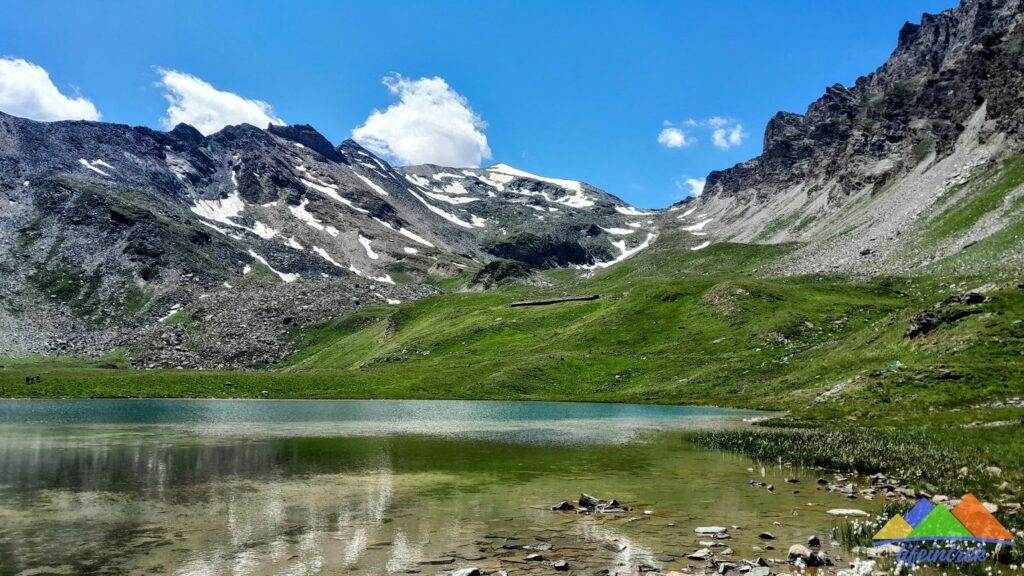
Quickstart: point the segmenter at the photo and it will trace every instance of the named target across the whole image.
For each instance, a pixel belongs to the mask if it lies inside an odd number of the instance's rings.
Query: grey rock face
[[[1023,0],[966,0],[958,7],[936,15],[924,15],[920,24],[905,24],[893,54],[881,67],[849,86],[833,85],[802,114],[779,112],[765,128],[762,154],[754,159],[708,175],[703,195],[686,208],[704,216],[664,215],[665,224],[685,228],[707,220],[701,230],[710,240],[770,243],[798,241],[806,244],[772,270],[784,274],[830,271],[885,273],[905,271],[953,254],[1013,223],[1019,216],[1005,210],[994,211],[969,229],[940,239],[929,237],[930,246],[922,248],[918,239],[948,206],[957,204],[973,191],[962,187],[998,167],[1002,159],[1024,151],[1024,15]],[[1018,190],[1010,192],[1011,199],[1023,194]]]
[[[880,187],[889,177],[912,168],[912,148],[921,145],[941,154],[952,149],[963,127],[982,102],[987,102],[992,131],[1020,134],[1024,124],[1024,72],[1019,65],[1024,5],[1020,0],[965,0],[961,6],[938,15],[924,15],[920,25],[907,23],[899,35],[898,45],[889,60],[875,72],[858,79],[853,87],[833,85],[801,115],[782,111],[770,120],[764,134],[764,151],[759,157],[726,170],[713,172],[707,178],[705,194],[728,196],[756,190],[764,194],[801,180],[830,181],[830,191],[836,201],[868,185]],[[858,169],[870,162],[894,158],[899,159],[890,170],[867,173]]]

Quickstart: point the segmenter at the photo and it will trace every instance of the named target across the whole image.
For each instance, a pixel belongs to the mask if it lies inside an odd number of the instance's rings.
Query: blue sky
[[[439,77],[487,124],[474,129],[484,134],[491,156],[482,163],[505,162],[539,174],[584,180],[641,207],[661,207],[684,196],[687,181],[758,155],[765,122],[778,110],[802,112],[829,84],[851,82],[881,64],[892,51],[902,22],[954,6],[953,0],[726,2],[543,2],[539,1],[365,2],[61,2],[4,0],[0,25],[0,57],[22,59],[46,70],[57,90],[88,99],[106,121],[162,128],[161,119],[168,115],[161,70],[174,70],[194,76],[221,90],[269,103],[273,116],[289,123],[310,123],[337,144],[366,122],[373,109],[385,110],[398,99],[381,81],[390,74],[399,74],[414,86],[417,79]],[[670,149],[657,140],[669,121],[685,133],[687,145]],[[725,119],[724,149],[714,146],[713,117]],[[390,128],[419,125],[391,122]],[[679,144],[670,134],[663,141]]]

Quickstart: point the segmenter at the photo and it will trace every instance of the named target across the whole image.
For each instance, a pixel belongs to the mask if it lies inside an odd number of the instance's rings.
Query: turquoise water
[[[737,455],[698,449],[685,441],[686,429],[740,425],[759,413],[701,408],[611,404],[426,401],[43,400],[0,403],[0,573],[96,573],[204,575],[441,573],[468,566],[521,573],[551,568],[522,562],[526,552],[514,546],[541,542],[552,545],[548,558],[568,560],[575,570],[635,571],[642,564],[677,570],[702,539],[692,532],[696,525],[743,525],[728,544],[751,553],[759,530],[771,529],[784,544],[802,541],[809,531],[826,532],[832,523],[824,509],[851,505],[841,497],[815,490],[815,473],[778,467],[766,470]],[[580,492],[618,499],[636,510],[628,515],[587,516],[549,511],[551,504],[578,497]],[[775,495],[748,485],[754,477],[782,486]],[[783,477],[803,479],[796,491],[783,483]]]
[[[7,425],[53,429],[71,426],[92,426],[159,427],[205,435],[361,435],[422,434],[447,437],[489,437],[506,440],[547,444],[560,443],[617,443],[627,441],[641,431],[722,426],[736,423],[739,418],[759,416],[760,412],[701,407],[587,403],[470,401],[373,400],[0,400],[0,427]]]

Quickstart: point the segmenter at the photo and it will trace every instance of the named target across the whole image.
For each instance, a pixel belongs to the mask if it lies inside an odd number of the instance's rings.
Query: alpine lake
[[[689,430],[745,426],[764,413],[700,407],[573,403],[472,401],[82,400],[0,400],[0,575],[83,574],[272,575],[353,574],[448,574],[469,567],[517,574],[587,573],[630,574],[705,566],[686,557],[712,541],[716,555],[731,547],[735,560],[785,558],[787,548],[817,534],[838,565],[850,554],[832,543],[831,531],[839,520],[826,510],[852,507],[877,513],[882,501],[851,500],[816,485],[823,472],[778,465],[764,467],[738,455],[699,448],[686,440]],[[551,510],[562,500],[574,505],[582,493],[617,502],[631,510],[602,513]],[[729,527],[727,539],[694,532],[698,526]],[[776,537],[772,542],[758,538],[766,530]],[[773,492],[751,481],[775,485]]]

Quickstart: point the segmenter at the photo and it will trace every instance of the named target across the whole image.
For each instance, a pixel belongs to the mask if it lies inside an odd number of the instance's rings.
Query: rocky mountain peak
[[[302,145],[319,153],[327,159],[338,162],[343,161],[342,156],[327,139],[314,128],[308,124],[302,125],[292,125],[284,126],[271,124],[267,129],[270,133]]]
[[[705,215],[699,223],[683,217],[682,230],[695,226],[719,240],[750,242],[805,242],[805,247],[780,268],[789,271],[847,270],[861,272],[867,269],[899,271],[956,251],[1005,224],[1005,218],[989,217],[990,226],[934,242],[926,250],[914,247],[915,231],[928,225],[921,221],[942,212],[936,200],[984,171],[994,172],[1003,160],[1024,152],[1024,5],[1024,0],[964,0],[959,6],[902,27],[890,58],[872,73],[858,79],[853,86],[832,85],[801,114],[780,111],[766,125],[761,156],[709,174],[695,213]],[[883,241],[885,246],[863,246],[865,241]]]
[[[873,178],[850,174],[868,159],[904,158],[892,169],[903,173],[914,165],[906,156],[912,147],[926,141],[939,151],[949,150],[969,116],[987,101],[989,118],[1002,124],[1003,131],[1016,137],[1021,134],[1023,81],[1020,64],[1024,0],[966,0],[960,6],[937,15],[924,15],[920,24],[907,24],[900,32],[896,49],[886,63],[850,88],[837,84],[828,87],[821,98],[810,104],[804,115],[781,111],[768,122],[765,130],[763,155],[726,170],[714,171],[707,177],[706,198],[739,194],[763,196],[796,180],[834,180],[841,188],[833,199],[856,192]]]
[[[189,124],[179,123],[167,134],[177,141],[193,146],[199,146],[204,142],[205,138],[200,132]]]

